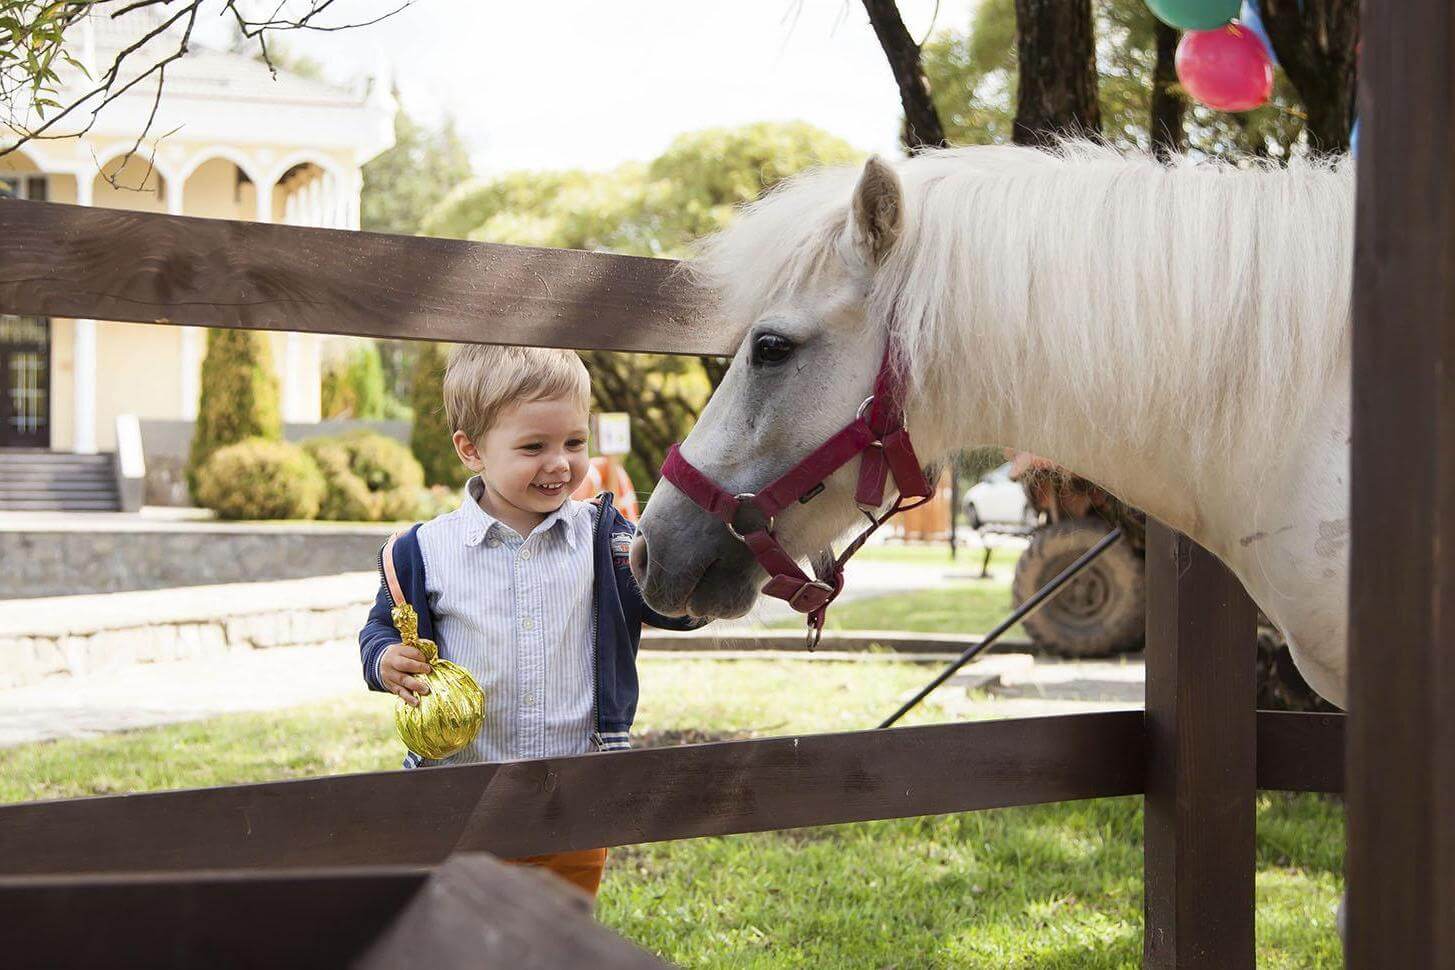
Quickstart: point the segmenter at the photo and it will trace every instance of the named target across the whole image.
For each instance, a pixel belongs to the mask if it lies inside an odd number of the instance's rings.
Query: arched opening
[[[186,177],[183,188],[184,214],[204,217],[251,221],[257,218],[257,186],[247,170],[232,159],[215,155],[195,166]]]
[[[45,201],[50,197],[49,177],[39,163],[29,154],[20,149],[0,157],[0,197]]]
[[[150,212],[166,212],[166,178],[145,153],[136,152],[120,155],[105,162],[92,181],[92,204],[98,207]]]
[[[285,170],[278,180],[274,189],[274,221],[294,225],[343,227],[344,223],[338,212],[339,190],[338,179],[321,165],[311,161],[301,161]]]

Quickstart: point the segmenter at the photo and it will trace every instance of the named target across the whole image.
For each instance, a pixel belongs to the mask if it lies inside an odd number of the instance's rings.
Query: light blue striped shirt
[[[424,761],[420,764],[454,764],[579,755],[595,749],[594,594],[593,537],[598,507],[570,499],[525,537],[484,511],[478,501],[484,486],[476,476],[467,483],[461,508],[421,525],[418,534],[431,610],[443,657],[466,668],[484,691],[485,713],[482,729],[470,746],[442,761]]]

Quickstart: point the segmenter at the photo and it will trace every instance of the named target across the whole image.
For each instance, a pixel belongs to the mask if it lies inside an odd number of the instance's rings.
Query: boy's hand
[[[430,693],[428,684],[412,674],[426,674],[432,671],[421,651],[414,647],[407,647],[400,643],[394,643],[388,647],[381,658],[379,665],[380,680],[386,688],[414,706],[419,704],[418,695]]]

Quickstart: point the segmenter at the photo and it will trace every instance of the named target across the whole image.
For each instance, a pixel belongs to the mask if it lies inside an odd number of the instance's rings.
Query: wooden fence
[[[388,966],[411,942],[410,959],[446,968],[460,959],[528,966],[648,967],[656,962],[597,927],[546,887],[477,853],[511,855],[1145,793],[1145,966],[1237,970],[1254,966],[1254,825],[1256,790],[1343,791],[1344,717],[1254,711],[1254,608],[1217,560],[1182,536],[1150,523],[1146,710],[711,744],[630,753],[0,806],[0,925],[10,926],[6,964],[57,967],[132,962],[168,966],[290,964]],[[1436,647],[1454,633],[1455,517],[1455,207],[1455,171],[1448,146],[1455,14],[1440,0],[1406,0],[1395,17],[1385,3],[1367,3],[1356,328],[1354,507],[1354,715],[1350,746],[1351,967],[1455,968],[1455,716],[1455,665]],[[729,353],[667,261],[8,202],[0,203],[0,313],[675,353]]]

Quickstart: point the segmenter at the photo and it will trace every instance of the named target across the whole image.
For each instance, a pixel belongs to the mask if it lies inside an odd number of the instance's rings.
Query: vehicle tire
[[[1124,539],[1105,551],[1060,593],[1023,623],[1032,640],[1051,653],[1073,658],[1101,657],[1142,648],[1145,632],[1144,562]],[[1012,587],[1012,602],[1017,607],[1097,543],[1109,531],[1106,522],[1096,518],[1077,518],[1050,524],[1036,531],[1018,563]]]

